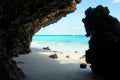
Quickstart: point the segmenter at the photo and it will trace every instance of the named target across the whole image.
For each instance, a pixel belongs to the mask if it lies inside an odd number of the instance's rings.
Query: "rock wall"
[[[86,62],[91,64],[91,66],[92,72],[98,74],[110,77],[115,76],[119,77],[120,67],[120,23],[116,18],[109,15],[110,12],[107,7],[104,7],[100,5],[95,8],[88,8],[85,12],[86,17],[82,19],[85,26],[86,32],[87,33],[86,36],[89,37],[90,37],[89,45],[89,49],[86,52],[85,57],[86,55]]]
[[[17,67],[16,62],[12,60],[13,55],[14,56],[18,56],[20,54],[25,54],[30,52],[30,49],[29,49],[31,41],[32,41],[32,37],[34,34],[35,33],[41,29],[41,27],[44,27],[48,25],[56,22],[63,17],[65,17],[67,14],[72,12],[75,11],[76,7],[76,5],[82,0],[1,0],[0,3],[0,25],[1,23],[0,30],[0,80],[20,80],[20,79],[25,77],[22,71]]]

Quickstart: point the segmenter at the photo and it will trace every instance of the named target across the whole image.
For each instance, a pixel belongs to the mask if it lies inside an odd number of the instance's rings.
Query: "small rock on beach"
[[[80,66],[80,68],[86,69],[87,65],[86,63],[81,63]]]
[[[56,54],[52,54],[54,55],[49,55],[49,58],[57,59],[58,57],[58,55]]]

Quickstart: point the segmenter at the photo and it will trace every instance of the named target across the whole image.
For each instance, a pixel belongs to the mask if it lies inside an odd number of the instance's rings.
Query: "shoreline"
[[[53,43],[55,44],[51,43],[47,44],[49,43],[42,43],[32,42],[31,44],[31,48],[36,48],[40,49],[41,47],[41,49],[45,47],[49,47],[52,51],[55,51],[65,53],[78,53],[82,55],[84,55],[86,50],[88,49],[88,45],[74,45],[70,44],[72,45],[63,44],[59,44]]]

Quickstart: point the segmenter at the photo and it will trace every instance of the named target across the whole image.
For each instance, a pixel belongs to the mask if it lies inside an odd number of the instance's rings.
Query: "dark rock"
[[[85,69],[87,66],[87,64],[85,63],[81,63],[80,65],[80,69],[81,68]]]
[[[49,57],[55,59],[59,58],[58,57],[58,55],[56,54],[52,54],[54,55],[50,55]]]
[[[20,80],[20,78],[23,78],[23,72],[17,67],[16,62],[12,60],[12,57],[17,56],[20,54],[25,54],[30,52],[30,44],[32,40],[32,36],[43,27],[56,22],[69,13],[75,11],[77,3],[78,3],[82,0],[0,0],[0,39],[0,80]]]
[[[44,50],[52,50],[48,47],[43,47]]]
[[[119,76],[120,68],[120,23],[116,18],[109,15],[110,12],[107,7],[104,7],[100,5],[95,8],[88,8],[85,12],[86,17],[83,20],[85,27],[87,35],[85,36],[90,37],[89,45],[89,49],[87,50],[85,56],[86,58],[86,62],[91,64],[91,66],[92,72],[97,74],[104,75],[108,77],[115,76]]]
[[[67,54],[66,58],[70,58],[69,54],[68,56]]]
[[[0,80],[20,80],[24,78],[25,78],[25,76],[21,69],[17,67],[16,62],[11,59],[5,57],[5,56],[1,58],[1,56],[0,54],[0,59],[1,59],[0,62]],[[5,60],[4,61],[4,59],[5,59]],[[2,60],[2,61],[1,62],[1,60]],[[8,73],[9,73],[9,74],[8,75]]]

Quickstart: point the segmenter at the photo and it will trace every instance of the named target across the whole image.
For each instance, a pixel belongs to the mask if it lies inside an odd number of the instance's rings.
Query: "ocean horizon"
[[[49,47],[51,50],[65,52],[74,53],[76,51],[82,54],[85,54],[85,52],[88,48],[88,44],[89,38],[84,35],[34,35],[32,41],[32,47],[37,48]]]

